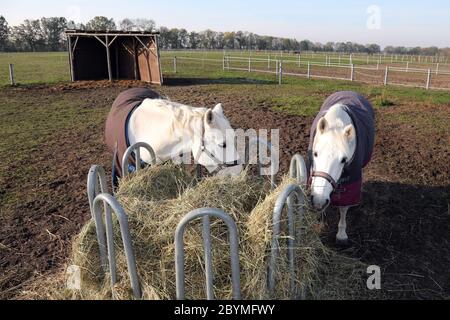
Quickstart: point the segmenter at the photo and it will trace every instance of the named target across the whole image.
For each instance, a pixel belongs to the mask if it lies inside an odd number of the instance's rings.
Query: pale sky
[[[98,14],[114,18],[116,23],[125,17],[134,18],[151,18],[160,26],[184,28],[190,31],[201,31],[209,28],[216,31],[248,31],[258,34],[294,38],[298,40],[307,39],[324,43],[328,41],[351,41],[364,44],[377,43],[383,47],[388,45],[401,46],[427,46],[450,47],[450,1],[432,0],[389,1],[385,0],[371,1],[301,1],[287,0],[269,1],[265,0],[251,1],[230,0],[224,1],[200,0],[196,1],[168,0],[158,1],[140,0],[122,1],[110,0],[47,0],[33,1],[17,0],[11,1],[0,0],[0,15],[4,16],[10,25],[16,25],[26,19],[34,19],[53,16],[63,16],[69,19],[85,23]]]

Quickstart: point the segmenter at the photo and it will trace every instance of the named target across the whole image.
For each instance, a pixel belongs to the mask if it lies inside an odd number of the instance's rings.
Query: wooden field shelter
[[[74,30],[66,30],[65,33],[67,37],[70,67],[71,81],[86,80],[100,80],[109,79],[110,81],[122,79],[139,80],[154,84],[162,85],[163,79],[161,70],[160,57],[158,46],[158,39],[159,33],[155,32],[125,31],[96,31]]]

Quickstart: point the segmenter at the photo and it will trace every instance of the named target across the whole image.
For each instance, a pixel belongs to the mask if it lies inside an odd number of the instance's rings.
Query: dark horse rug
[[[336,206],[353,206],[359,204],[361,200],[362,176],[362,169],[368,164],[371,159],[373,151],[375,134],[375,129],[374,122],[375,118],[373,108],[369,101],[359,94],[351,91],[341,91],[333,94],[326,99],[321,108],[313,123],[310,134],[310,141],[308,151],[308,155],[310,166],[310,170],[312,170],[312,148],[318,122],[333,105],[340,104],[345,105],[344,109],[350,117],[356,130],[356,148],[354,156],[344,168],[341,178],[337,182],[337,187],[331,195],[331,205]]]
[[[107,118],[104,136],[107,146],[114,155],[113,164],[113,179],[115,174],[120,177],[122,176],[122,160],[123,156],[130,145],[127,134],[127,126],[130,116],[135,109],[142,104],[145,99],[158,99],[162,98],[158,93],[148,88],[133,88],[120,93],[114,102]],[[130,163],[134,163],[134,159],[130,159]]]

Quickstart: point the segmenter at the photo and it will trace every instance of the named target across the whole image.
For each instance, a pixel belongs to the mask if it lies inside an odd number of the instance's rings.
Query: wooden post
[[[309,79],[311,76],[310,61],[308,61],[307,72],[307,78]]]
[[[138,58],[136,50],[136,40],[134,36],[133,38],[133,52],[134,58],[133,56],[134,66],[134,72],[135,80],[138,80],[138,64],[137,60]]]
[[[385,71],[384,85],[386,86],[388,83],[388,74],[389,68],[387,65]]]
[[[301,56],[299,52],[298,57],[298,65],[300,69],[301,66]]]
[[[70,67],[70,71],[71,81],[73,82],[75,77],[74,76],[74,67],[72,51],[72,42],[70,34],[68,37],[69,57]]]
[[[406,64],[406,72],[410,71],[409,70],[409,61],[407,61]]]
[[[270,59],[270,55],[268,55],[268,64],[267,68],[270,69],[270,65],[271,63]]]
[[[13,64],[9,64],[9,68],[10,80],[11,86],[14,86],[15,85],[14,72]]]
[[[116,79],[119,80],[119,55],[118,46],[118,42],[116,42],[115,45],[116,66]]]
[[[249,56],[248,63],[248,72],[251,72],[251,59]]]
[[[353,81],[354,81],[354,65],[352,62],[351,67],[351,75],[350,80]]]
[[[175,56],[173,61],[173,65],[174,73],[177,73],[177,57]]]
[[[427,80],[426,85],[426,89],[428,90],[430,86],[431,78],[431,69],[428,69]]]
[[[109,38],[110,37],[106,36],[106,47],[107,59],[108,73],[109,81],[111,81],[113,80],[112,75],[111,61],[110,57],[109,42]]]
[[[439,63],[437,63],[436,66],[436,75],[438,75],[439,69]]]
[[[223,72],[225,69],[225,52],[223,56],[223,62],[222,60],[223,64]]]

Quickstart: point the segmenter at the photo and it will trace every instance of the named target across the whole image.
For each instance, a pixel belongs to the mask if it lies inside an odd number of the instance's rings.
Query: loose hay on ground
[[[211,177],[198,182],[181,167],[169,164],[143,170],[122,180],[116,196],[128,215],[140,282],[144,299],[175,299],[174,234],[176,227],[183,216],[192,210],[204,207],[219,208],[232,216],[238,226],[242,293],[242,299],[260,299],[269,298],[266,287],[267,267],[272,236],[272,215],[275,202],[281,192],[293,181],[285,177],[279,187],[271,193],[267,180],[250,175],[245,171],[237,177]],[[297,223],[295,252],[297,269],[296,274],[297,298],[302,292],[306,298],[325,299],[370,298],[363,276],[366,267],[363,263],[337,254],[322,244],[317,226],[317,216],[305,207],[305,215]],[[74,241],[71,264],[81,266],[81,290],[66,290],[62,279],[52,283],[44,294],[38,294],[32,290],[24,294],[30,297],[85,299],[110,299],[112,295],[109,283],[109,277],[101,273],[94,223],[90,221]],[[204,259],[201,220],[192,221],[186,230],[185,237],[186,299],[205,299]],[[211,224],[214,283],[215,296],[220,299],[231,299],[229,243],[227,229],[221,221],[213,219]],[[115,234],[118,279],[114,292],[117,299],[132,299],[123,250],[120,240],[118,224],[114,226]],[[286,263],[286,236],[280,239],[281,252],[280,259],[276,272],[277,286],[274,299],[291,299],[289,289],[289,275]]]

